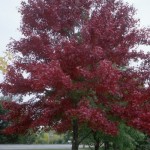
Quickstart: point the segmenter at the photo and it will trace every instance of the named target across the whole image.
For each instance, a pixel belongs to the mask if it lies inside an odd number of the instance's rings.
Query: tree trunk
[[[97,132],[94,132],[93,130],[93,136],[95,141],[94,146],[94,150],[99,150],[100,144],[100,140],[98,136],[97,138]]]
[[[118,148],[116,144],[114,142],[113,144],[113,150],[118,150]]]
[[[100,145],[100,141],[98,139],[95,144],[95,150],[99,150]]]
[[[79,145],[78,142],[78,123],[77,119],[74,119],[72,123],[73,127],[73,133],[72,146],[72,150],[78,150]]]
[[[110,142],[106,141],[104,143],[104,150],[109,150],[109,143]]]

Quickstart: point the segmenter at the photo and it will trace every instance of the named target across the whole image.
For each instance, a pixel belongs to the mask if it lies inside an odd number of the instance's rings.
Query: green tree
[[[120,123],[119,127],[119,131],[117,136],[113,136],[107,135],[101,132],[93,131],[91,131],[91,129],[84,126],[84,127],[80,134],[84,137],[86,135],[88,135],[86,139],[82,143],[90,146],[88,147],[94,147],[95,150],[99,150],[100,148],[100,147],[104,149],[113,150],[139,150],[140,147],[141,149],[143,145],[144,148],[148,147],[148,143],[147,145],[145,138],[146,138],[146,135],[141,132],[138,131],[128,126],[123,123]],[[90,133],[89,135],[86,133]],[[140,145],[141,143],[142,145],[142,146]],[[90,148],[92,149],[94,148]]]
[[[136,149],[134,150],[150,150],[150,136],[146,135],[145,136],[143,140],[139,140],[137,146],[136,144]]]

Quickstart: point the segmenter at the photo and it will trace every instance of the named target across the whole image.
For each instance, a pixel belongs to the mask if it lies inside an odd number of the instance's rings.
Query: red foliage
[[[42,126],[54,129],[60,132],[71,130],[71,124],[73,119],[77,119],[80,125],[86,124],[95,131],[100,130],[107,134],[113,135],[117,133],[117,125],[120,119],[125,121],[129,125],[139,129],[150,134],[150,86],[150,54],[144,54],[144,52],[137,52],[137,45],[150,45],[150,29],[146,28],[138,28],[138,20],[134,19],[135,9],[119,0],[35,0],[28,0],[27,4],[23,1],[20,10],[22,16],[21,31],[24,37],[18,41],[13,41],[9,46],[9,50],[16,56],[13,65],[9,66],[5,80],[1,85],[2,92],[5,94],[11,94],[15,95],[20,94],[25,95],[30,94],[34,94],[34,100],[22,103],[13,102],[4,102],[3,106],[10,111],[3,119],[11,120],[10,126],[4,131],[8,133],[15,133],[13,132],[23,133],[30,128],[37,129]],[[131,60],[137,61],[138,59],[142,59],[142,65],[137,69],[131,68],[129,64]],[[113,120],[114,117],[118,117],[118,121]]]

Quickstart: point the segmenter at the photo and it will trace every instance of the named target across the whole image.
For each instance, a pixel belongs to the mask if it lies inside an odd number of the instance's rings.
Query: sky
[[[18,39],[22,36],[21,35],[17,29],[19,28],[20,24],[20,22],[21,18],[19,12],[18,14],[18,9],[20,4],[20,0],[0,0],[0,57],[6,49],[6,45],[10,42],[10,38]],[[137,15],[140,18],[141,22],[141,26],[150,26],[150,16],[149,18],[150,10],[150,0],[123,0],[130,3],[134,5],[138,10]]]
[[[18,14],[18,10],[20,3],[21,0],[0,0],[0,56],[3,56],[3,51],[4,53],[7,48],[6,49],[6,45],[10,42],[10,38],[18,39],[22,36],[21,35],[18,30],[18,29],[20,25],[21,17],[19,13]],[[141,22],[141,26],[150,26],[150,16],[149,18],[150,10],[150,0],[123,0],[126,2],[130,2],[128,3],[133,4],[138,11],[137,12],[137,17],[140,18]]]

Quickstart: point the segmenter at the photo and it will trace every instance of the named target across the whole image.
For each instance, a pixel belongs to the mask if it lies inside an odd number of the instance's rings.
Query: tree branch
[[[79,144],[86,138],[90,135],[92,131],[89,131],[91,132],[87,132],[89,133],[85,135],[78,143]]]

